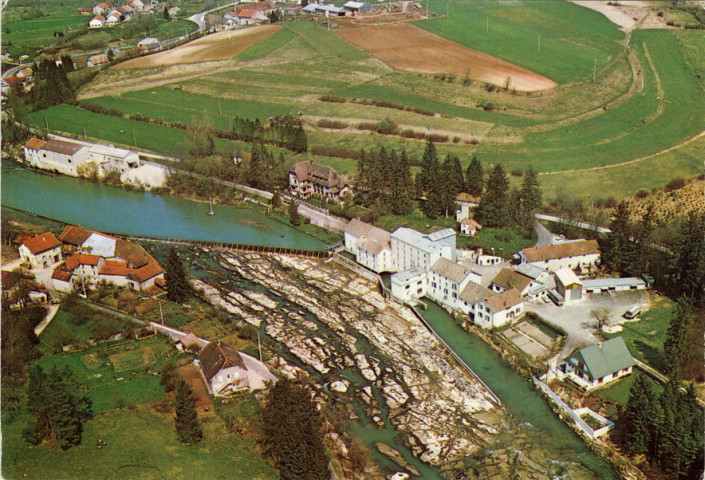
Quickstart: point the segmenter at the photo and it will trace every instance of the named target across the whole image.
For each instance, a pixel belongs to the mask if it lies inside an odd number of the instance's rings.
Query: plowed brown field
[[[380,59],[396,70],[433,74],[437,73],[452,74],[462,78],[467,76],[471,79],[505,87],[509,78],[509,88],[519,91],[533,91],[551,89],[557,84],[547,78],[530,71],[451,41],[408,24],[391,25],[344,29],[337,32],[342,37]]]
[[[230,59],[239,53],[258,42],[280,30],[281,25],[267,25],[230,31],[226,31],[206,36],[173,49],[144,57],[139,57],[122,63],[113,68],[120,69],[126,69],[143,68],[168,65]]]

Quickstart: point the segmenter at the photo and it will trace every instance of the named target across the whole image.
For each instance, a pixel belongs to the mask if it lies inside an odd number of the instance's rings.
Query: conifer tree
[[[529,225],[529,226],[533,224],[533,215],[541,205],[542,201],[542,195],[539,184],[537,174],[530,165],[528,170],[524,175],[520,192],[521,200],[521,210],[522,216]]]
[[[508,220],[508,205],[507,205],[509,186],[509,180],[506,172],[501,165],[497,164],[491,171],[488,179],[486,188],[480,200],[477,210],[476,215],[480,223],[488,227],[502,227],[507,226]]]
[[[413,210],[414,200],[414,193],[415,189],[407,154],[403,149],[397,160],[393,160],[392,164],[395,168],[394,180],[391,188],[392,192],[392,202],[393,200],[392,212],[396,215],[407,215]]]
[[[181,260],[173,246],[170,250],[164,274],[166,283],[167,294],[167,298],[172,301],[179,303],[183,303],[188,296],[190,290],[187,273]]]
[[[659,406],[650,381],[640,373],[635,375],[634,382],[631,387],[629,398],[624,410],[619,417],[619,424],[624,433],[625,447],[630,454],[645,454],[650,451],[653,423],[657,415],[656,410]]]
[[[267,394],[266,402],[262,412],[265,452],[274,459],[282,479],[293,480],[330,480],[329,462],[322,440],[320,416],[308,390],[288,379],[283,379],[273,386]]]
[[[699,214],[695,212],[691,212],[686,220],[682,224],[675,249],[675,258],[672,278],[677,290],[691,297],[697,302],[702,302],[705,288],[705,213]]]
[[[195,407],[192,388],[184,381],[181,380],[176,383],[174,408],[175,410],[175,425],[178,437],[181,442],[188,445],[192,445],[199,442],[202,438],[203,434]]]
[[[446,162],[449,163],[447,167],[451,185],[455,195],[466,190],[464,174],[461,166],[459,158],[457,155],[448,153]]]
[[[430,190],[433,179],[437,174],[439,169],[439,164],[437,152],[434,143],[428,140],[423,155],[421,165],[421,171],[416,174],[416,184],[417,190],[420,195]]]
[[[693,320],[692,301],[685,294],[680,296],[675,307],[669,327],[667,331],[667,337],[664,343],[664,353],[667,365],[672,377],[676,379],[680,379],[680,369],[686,358],[688,353],[686,347],[689,328]]]
[[[282,201],[278,188],[274,193],[271,200],[271,204],[274,209],[278,209],[282,207]]]
[[[467,168],[465,181],[466,185],[466,190],[470,195],[479,196],[483,193],[484,185],[484,174],[481,162],[476,156],[473,156],[469,165]]]
[[[301,220],[300,215],[298,211],[298,202],[292,198],[289,203],[288,211],[289,215],[289,220],[290,224],[294,226],[298,226],[301,224]]]
[[[623,200],[618,205],[611,223],[610,224],[610,233],[607,234],[606,245],[603,251],[603,258],[606,264],[613,270],[621,273],[630,265],[633,259],[632,228],[628,206]]]
[[[648,270],[649,251],[651,240],[651,235],[654,229],[653,220],[653,205],[649,205],[645,213],[637,224],[633,227],[633,257],[632,262],[627,268],[627,273],[634,276],[638,276]]]

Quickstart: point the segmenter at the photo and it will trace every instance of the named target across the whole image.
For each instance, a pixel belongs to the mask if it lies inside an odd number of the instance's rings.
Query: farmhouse
[[[104,15],[112,5],[111,3],[107,2],[102,2],[95,5],[92,10],[93,14],[98,15]]]
[[[479,326],[486,329],[501,327],[518,319],[523,314],[523,301],[517,289],[513,288],[495,295],[488,297],[477,302],[474,309],[474,323]]]
[[[454,262],[456,258],[455,243],[455,230],[447,228],[428,234],[423,234],[412,229],[404,227],[400,227],[391,234],[391,245],[396,271],[403,271],[416,267],[420,267],[427,271],[442,257]]]
[[[600,253],[598,244],[596,240],[580,240],[544,246],[526,248],[519,251],[520,261],[554,272],[563,268],[582,270],[589,267],[594,267],[598,262],[600,258]]]
[[[267,20],[267,16],[259,10],[247,8],[242,10],[237,14],[236,18],[241,25],[255,25]]]
[[[89,28],[101,28],[105,25],[105,21],[106,21],[105,17],[101,15],[96,15],[90,20],[89,24]]]
[[[81,8],[79,9],[79,13],[82,15],[92,15],[93,13],[93,9],[89,7],[85,8]]]
[[[60,243],[54,235],[50,232],[46,232],[23,240],[19,248],[19,253],[22,260],[29,263],[35,268],[44,268],[62,261],[62,257]]]
[[[162,267],[140,246],[128,241],[107,235],[79,226],[66,226],[59,237],[65,252],[72,255],[62,264],[55,269],[54,288],[61,291],[68,286],[69,290],[78,281],[82,287],[87,288],[100,282],[123,286],[142,291],[147,290],[164,277]]]
[[[109,59],[107,55],[103,54],[96,54],[98,55],[93,55],[88,58],[87,66],[92,67],[106,65],[109,63]],[[106,21],[106,26],[110,26]],[[115,17],[107,17],[110,19]]]
[[[243,353],[239,352],[229,345],[218,341],[207,344],[198,354],[198,361],[208,383],[209,390],[216,396],[227,396],[245,390],[255,391],[266,387],[265,382],[276,382],[276,378],[271,374],[263,363]]]
[[[616,337],[599,344],[590,346],[577,351],[566,358],[563,363],[558,366],[559,377],[566,378],[586,390],[586,391],[616,380],[631,373],[635,362],[621,336]]]
[[[341,197],[351,190],[348,184],[335,170],[330,167],[308,161],[303,161],[293,165],[289,173],[289,181],[290,191],[292,195],[306,199],[312,196],[326,200],[340,201]]]
[[[113,10],[106,18],[105,25],[107,27],[113,27],[118,24],[121,20],[122,16],[117,10]]]
[[[465,218],[460,221],[460,234],[465,235],[474,236],[483,226],[473,219]]]

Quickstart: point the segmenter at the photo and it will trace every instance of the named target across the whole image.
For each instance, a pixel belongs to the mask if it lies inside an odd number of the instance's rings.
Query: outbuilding
[[[578,278],[572,270],[568,269],[560,269],[555,273],[556,289],[564,298],[565,303],[567,303],[581,299],[583,286],[582,282]]]

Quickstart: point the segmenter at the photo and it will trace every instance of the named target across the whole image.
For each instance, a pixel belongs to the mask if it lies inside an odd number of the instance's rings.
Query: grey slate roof
[[[458,283],[462,282],[470,272],[460,265],[445,258],[440,258],[431,266],[431,271]]]
[[[614,287],[621,286],[640,286],[645,285],[644,280],[636,277],[628,277],[624,278],[609,278],[585,280],[582,281],[583,287],[585,289]]]
[[[572,355],[576,359],[583,362],[590,375],[594,379],[598,379],[610,374],[626,368],[634,366],[635,362],[621,336],[619,336],[598,344],[590,346],[582,349]]]

